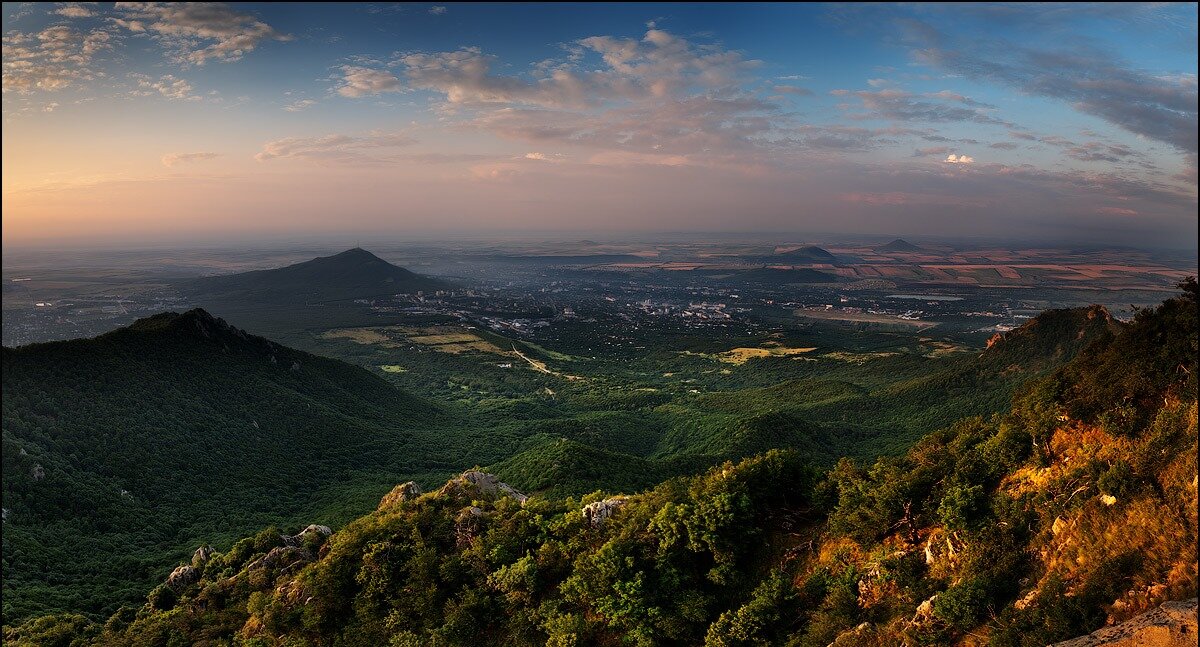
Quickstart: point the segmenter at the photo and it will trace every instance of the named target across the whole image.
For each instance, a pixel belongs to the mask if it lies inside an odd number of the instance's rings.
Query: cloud
[[[157,94],[170,100],[181,100],[198,101],[202,97],[191,94],[193,89],[189,82],[171,75],[165,75],[156,80],[145,75],[133,74],[133,78],[137,79],[138,89],[133,92],[138,96],[153,96]]]
[[[1064,152],[1070,157],[1077,160],[1091,162],[1120,162],[1132,157],[1141,156],[1136,152],[1127,146],[1119,144],[1108,144],[1094,141],[1076,145],[1071,145],[1064,147]]]
[[[995,142],[990,144],[989,143],[989,147],[997,149],[1006,150],[1014,150],[1020,147],[1018,144],[1011,142]]]
[[[53,111],[61,105],[56,102],[52,102],[47,104],[42,108],[42,112],[49,113]]]
[[[354,98],[377,95],[382,93],[399,92],[403,90],[399,79],[393,73],[383,70],[378,70],[356,66],[346,65],[341,68],[343,75],[341,81],[342,85],[337,88],[337,93],[343,96]]]
[[[861,119],[876,119],[911,122],[972,122],[995,125],[1012,126],[1010,123],[991,116],[984,111],[984,105],[957,94],[945,92],[917,95],[902,90],[890,88],[876,91],[852,91],[839,88],[830,92],[835,96],[853,96],[859,98],[863,107],[868,110],[867,114],[855,115]],[[947,105],[947,102],[964,105]]]
[[[651,27],[639,40],[597,35],[568,44],[565,59],[542,61],[524,73],[497,73],[496,59],[473,46],[450,52],[404,54],[392,62],[399,78],[394,84],[439,93],[445,101],[435,107],[451,128],[477,130],[539,146],[588,148],[594,163],[660,163],[747,168],[761,163],[769,133],[790,119],[778,106],[755,96],[756,80],[752,73],[759,63],[713,43],[697,42]]]
[[[560,163],[565,161],[565,156],[560,153],[548,154],[540,152],[529,152],[516,159],[521,159],[539,162]]]
[[[178,164],[183,163],[188,163],[212,159],[220,156],[220,153],[210,152],[191,152],[187,153],[171,153],[164,155],[161,159],[162,164],[167,167],[173,167]]]
[[[950,147],[944,146],[938,146],[936,147],[920,148],[914,151],[914,157],[937,156],[945,155],[952,150]]]
[[[416,140],[402,133],[373,132],[360,136],[354,136],[342,134],[333,134],[317,137],[289,137],[264,143],[262,151],[255,155],[256,161],[265,162],[274,159],[298,159],[328,165],[334,164],[355,165],[376,165],[389,162],[389,158],[378,154],[380,150],[402,147],[413,144]]]
[[[317,101],[310,99],[299,99],[283,107],[284,111],[295,112],[299,112],[309,107],[318,103]]]
[[[951,153],[944,161],[945,163],[956,164],[974,164],[975,159],[966,155],[958,155]]]
[[[447,13],[447,6],[433,6],[429,8],[428,13],[434,15],[443,15]]]
[[[772,89],[775,93],[784,94],[792,94],[802,96],[809,96],[814,95],[812,91],[806,88],[790,85],[775,85]]]
[[[54,13],[58,15],[70,18],[83,18],[92,17],[96,15],[93,10],[78,3],[68,3],[56,9]]]
[[[199,3],[117,2],[114,7],[119,16],[112,19],[114,23],[132,32],[150,34],[173,53],[178,63],[203,65],[210,61],[227,62],[237,61],[267,40],[288,41],[293,37],[278,31],[250,14],[240,13],[223,3]]]
[[[707,44],[697,44],[662,30],[650,28],[640,40],[605,36],[584,38],[570,45],[571,56],[566,61],[548,61],[536,66],[529,76],[498,75],[492,72],[494,58],[473,47],[450,52],[414,53],[403,56],[395,63],[402,66],[409,86],[441,93],[451,105],[475,107],[502,104],[576,109],[597,106],[607,101],[655,98],[664,99],[690,89],[731,90],[744,80],[743,74],[759,65],[758,61],[748,60],[738,52]],[[598,66],[588,63],[594,57],[599,57]]]
[[[885,145],[898,143],[901,138],[915,137],[932,138],[928,131],[899,127],[869,128],[831,124],[821,125],[806,124],[801,126],[785,128],[781,131],[790,136],[775,142],[785,150],[792,148],[799,150],[854,151],[866,151]]]
[[[1030,94],[1062,100],[1081,112],[1095,116],[1130,132],[1166,143],[1185,153],[1197,152],[1197,89],[1194,75],[1164,75],[1131,68],[1107,52],[1087,48],[1053,51],[1025,47],[1007,42],[960,42],[926,24],[912,21],[909,31],[915,44],[913,53],[917,61],[977,80],[985,80],[1013,87]]]
[[[947,206],[958,207],[983,208],[988,206],[987,201],[965,196],[948,195],[937,193],[926,193],[907,191],[891,191],[887,192],[850,192],[841,194],[837,196],[839,200],[846,203],[866,205],[873,207],[888,206],[916,206],[920,207],[935,206]]]
[[[64,25],[55,25],[34,33],[11,31],[3,35],[3,91],[26,95],[41,91],[59,91],[79,81],[92,80],[98,73],[93,66],[94,59],[99,53],[112,49],[113,36],[103,28],[83,32]]]
[[[708,163],[730,154],[752,154],[759,149],[760,139],[776,126],[768,116],[774,105],[751,98],[717,99],[705,96],[694,96],[665,101],[639,102],[598,112],[520,108],[503,108],[485,111],[466,124],[502,137],[534,143],[642,153],[653,155],[685,155],[696,163]]]
[[[1097,212],[1105,215],[1124,216],[1129,217],[1141,215],[1138,211],[1126,208],[1110,207],[1102,207],[1096,210]]]

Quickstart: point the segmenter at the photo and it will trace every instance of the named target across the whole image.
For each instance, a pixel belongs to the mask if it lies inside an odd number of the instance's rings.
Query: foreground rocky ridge
[[[1050,647],[1196,647],[1198,634],[1197,617],[1197,598],[1185,601],[1169,602],[1154,610],[1144,613],[1118,625],[1099,630],[1087,636],[1058,643]]]

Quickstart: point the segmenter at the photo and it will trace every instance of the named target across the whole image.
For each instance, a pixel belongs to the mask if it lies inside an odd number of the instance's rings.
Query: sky
[[[1197,4],[910,4],[896,5],[734,4],[208,4],[136,3],[5,3],[3,7],[3,234],[5,246],[62,243],[265,239],[302,235],[406,236],[501,232],[534,236],[568,232],[744,232],[1038,240],[1196,249],[1197,227]]]

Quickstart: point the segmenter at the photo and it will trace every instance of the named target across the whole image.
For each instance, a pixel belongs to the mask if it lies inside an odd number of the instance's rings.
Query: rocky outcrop
[[[43,480],[45,477],[45,471],[43,467],[39,464],[33,467],[31,473],[31,477],[35,482]]]
[[[1120,624],[1099,630],[1089,635],[1058,643],[1051,647],[1196,647],[1198,641],[1197,626],[1197,598],[1185,601],[1167,602],[1158,608],[1140,615]]]
[[[611,516],[627,502],[627,498],[618,496],[587,504],[581,511],[586,522],[592,527],[602,527]]]
[[[195,569],[202,569],[208,563],[215,553],[215,552],[209,545],[203,545],[197,548],[192,557],[191,564]]]
[[[421,487],[413,481],[411,481],[397,485],[386,495],[381,500],[376,510],[383,510],[392,507],[401,503],[414,500],[423,493]]]
[[[310,550],[290,545],[272,548],[266,555],[253,561],[246,567],[246,571],[261,570],[277,570],[282,569],[283,573],[289,572],[312,561],[314,557]]]
[[[842,633],[827,647],[854,647],[858,645],[869,644],[878,644],[877,641],[870,640],[875,632],[875,627],[868,622],[863,622],[851,630]]]
[[[916,609],[914,615],[908,624],[911,626],[920,626],[925,625],[933,621],[934,617],[934,605],[939,595],[935,594],[921,603]]]
[[[308,538],[312,536],[319,535],[322,539],[331,535],[332,531],[328,526],[311,524],[295,535],[290,536],[284,535],[280,536],[286,546],[296,547],[303,546]]]
[[[508,496],[524,504],[528,497],[500,480],[494,475],[477,470],[468,470],[447,482],[438,493],[443,496],[462,496],[468,499],[478,499],[493,500],[503,496]]]
[[[200,571],[190,565],[180,565],[172,571],[164,584],[177,593],[200,579]]]

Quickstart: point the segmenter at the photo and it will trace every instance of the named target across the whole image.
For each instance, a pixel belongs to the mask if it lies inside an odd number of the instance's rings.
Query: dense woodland
[[[1170,600],[1195,596],[1197,588],[1197,286],[1191,279],[1179,295],[1092,340],[1073,360],[1019,389],[1005,413],[965,418],[927,435],[902,455],[865,463],[844,458],[827,471],[815,467],[803,451],[773,449],[690,476],[675,476],[642,493],[615,497],[615,489],[575,498],[539,495],[523,501],[465,475],[424,496],[402,489],[371,512],[330,535],[270,527],[217,553],[198,552],[183,576],[101,621],[75,613],[38,618],[4,630],[7,642],[44,645],[474,645],[842,645],[949,644],[1040,645],[1078,635]],[[820,433],[781,414],[759,418],[742,449],[757,452],[761,430],[786,429],[775,436],[785,444]],[[560,440],[543,451],[566,461],[582,455],[579,466],[617,464],[611,457]],[[535,483],[534,456],[510,459],[502,468],[539,489],[553,489],[551,482]],[[966,374],[933,382],[946,395],[975,379]],[[10,527],[5,527],[6,587]],[[5,461],[11,455],[6,411]]]
[[[299,352],[244,333],[202,311],[157,316],[95,339],[51,343],[3,350],[4,619],[67,609],[106,614],[124,601],[143,597],[145,587],[197,540],[235,540],[251,524],[262,525],[306,511],[324,497],[339,498],[338,488],[359,473],[377,472],[394,479],[398,468],[413,473],[445,470],[412,422],[440,416],[433,404],[400,393],[377,376],[344,363]]]

